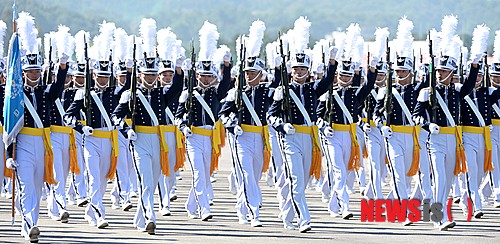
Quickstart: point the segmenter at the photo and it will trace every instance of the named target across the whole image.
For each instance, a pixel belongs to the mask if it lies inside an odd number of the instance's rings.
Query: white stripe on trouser
[[[117,199],[121,203],[130,203],[130,177],[131,171],[135,170],[133,165],[132,156],[129,148],[130,148],[129,140],[120,132],[118,134],[119,155],[117,160],[116,177],[113,187],[111,191],[111,195]]]
[[[429,155],[427,145],[427,141],[429,136],[429,132],[421,128],[419,138],[419,143],[421,147],[420,154],[420,166],[419,171],[420,169],[419,178],[421,186],[422,193],[423,199],[429,199],[432,204],[434,202],[434,198],[432,193],[431,174],[431,168],[429,159]]]
[[[228,136],[233,148],[232,150],[233,156],[236,161],[236,167],[235,171],[238,185],[236,209],[239,214],[243,216],[250,214],[252,219],[259,218],[260,190],[258,184],[259,180],[262,175],[262,170],[264,158],[263,153],[264,147],[262,135],[258,133],[248,132],[244,132],[241,136],[235,136],[229,133]]]
[[[400,200],[408,199],[408,197],[411,193],[411,179],[413,178],[407,176],[407,172],[408,172],[411,166],[413,157],[413,134],[408,134],[404,133],[394,132],[391,138],[387,140],[387,148],[388,150],[390,163],[393,170],[392,174],[393,184],[394,182],[392,191],[396,194],[396,197]]]
[[[346,131],[341,131],[335,130],[332,138],[328,138],[328,144],[327,149],[333,162],[333,167],[330,168],[333,172],[334,180],[328,208],[330,212],[337,213],[341,210],[346,213],[350,210],[349,203],[349,195],[347,191],[347,183],[348,165],[352,148],[351,143],[352,141],[350,132]]]
[[[482,210],[482,205],[480,196],[479,191],[479,186],[484,176],[484,156],[485,148],[484,135],[480,134],[476,134],[464,132],[463,135],[463,142],[465,150],[466,161],[467,167],[466,179],[467,183],[466,185],[467,187],[465,192],[467,197],[468,195],[471,199],[474,208],[473,211]],[[466,203],[465,199],[461,199],[463,203]]]
[[[311,166],[312,156],[312,149],[313,143],[311,134],[296,133],[292,135],[284,135],[282,149],[284,153],[285,157],[284,163],[287,176],[287,181],[290,188],[287,198],[289,198],[283,207],[283,219],[292,222],[296,214],[298,218],[298,223],[299,227],[310,223],[310,216],[308,207],[306,201],[305,191],[307,183],[309,179],[309,174]]]
[[[137,140],[133,144],[134,151],[131,155],[134,157],[140,185],[139,186],[139,194],[136,213],[134,219],[134,225],[138,228],[145,228],[148,221],[149,222],[156,222],[156,216],[154,210],[154,192],[158,183],[159,177],[161,173],[160,153],[160,143],[158,135],[156,134],[137,133]]]
[[[271,144],[272,152],[272,162],[274,170],[275,176],[274,174],[275,186],[277,190],[277,195],[279,210],[282,211],[289,193],[289,187],[287,184],[286,177],[284,169],[283,159],[281,150],[279,144],[280,137],[277,131],[271,126],[269,126],[269,139]]]
[[[186,138],[186,145],[187,159],[191,165],[192,177],[192,186],[189,192],[185,206],[187,211],[195,212],[199,209],[202,216],[210,213],[208,190],[209,185],[211,185],[210,178],[210,171],[212,148],[212,144],[210,136],[206,136],[197,134],[193,134],[192,136]]]
[[[494,170],[491,174],[491,179],[493,186],[493,199],[496,201],[500,202],[500,126],[493,126],[493,129],[491,133],[492,147],[492,161],[494,165]]]
[[[78,165],[80,170],[80,174],[71,173],[71,178],[70,185],[68,188],[67,195],[77,195],[78,199],[83,199],[87,197],[87,189],[88,173],[87,168],[85,164],[83,148],[83,137],[81,133],[75,132],[76,147],[77,153]]]
[[[159,182],[158,184],[160,188],[159,190],[160,196],[160,208],[165,208],[170,209],[170,193],[172,189],[176,183],[176,175],[174,170],[176,162],[176,140],[174,132],[164,132],[164,136],[169,149],[168,156],[169,168],[170,176],[166,176],[162,174],[160,176]]]
[[[349,171],[348,174],[347,181],[348,189],[352,191],[353,189],[354,183],[357,179],[358,184],[360,188],[365,187],[366,187],[366,176],[363,157],[362,159],[361,157],[360,162],[362,167],[358,170],[354,171]],[[358,140],[360,151],[360,156],[364,155],[363,154],[363,151],[365,147],[365,136],[363,131],[357,124],[356,132],[357,142]]]
[[[30,228],[37,225],[39,216],[41,192],[43,183],[44,171],[44,156],[45,150],[42,136],[34,136],[19,134],[17,137],[16,159],[19,166],[16,171],[17,181],[18,196],[20,209],[22,217],[22,223],[21,234],[26,237],[29,233]]]
[[[366,147],[369,156],[371,168],[370,177],[374,192],[374,199],[383,199],[382,186],[384,171],[387,171],[386,164],[386,149],[385,145],[384,140],[379,129],[375,128],[371,128],[371,132],[367,133],[367,138]]]
[[[321,149],[324,155],[323,154],[322,161],[322,165],[321,178],[323,179],[321,185],[321,191],[324,196],[330,196],[334,182],[333,169],[332,171],[333,163],[333,159],[330,154],[330,153],[327,148],[329,142],[327,138],[325,137],[323,133],[320,134],[321,144]]]
[[[112,150],[112,144],[110,138],[99,138],[92,136],[84,137],[84,156],[88,174],[88,195],[90,199],[90,202],[87,206],[85,212],[85,218],[89,223],[94,224],[101,219],[105,219],[105,208],[102,201],[106,189],[107,183],[106,173],[108,173],[110,166],[110,161]]]
[[[436,203],[441,203],[443,207],[443,217],[442,221],[443,223],[448,220],[447,211],[447,198],[449,194],[454,177],[454,172],[456,156],[456,138],[454,134],[443,134],[433,135],[431,134],[429,138],[429,151],[430,155],[433,179],[434,183],[433,188],[434,199]]]
[[[70,135],[68,134],[57,133],[51,132],[51,136],[50,136],[54,158],[53,162],[54,166],[54,177],[57,184],[53,185],[50,185],[50,191],[49,195],[47,199],[47,203],[48,213],[50,217],[55,219],[59,218],[63,210],[66,210],[66,200],[65,193],[66,181],[69,171],[69,164],[70,159],[69,155],[70,143]]]

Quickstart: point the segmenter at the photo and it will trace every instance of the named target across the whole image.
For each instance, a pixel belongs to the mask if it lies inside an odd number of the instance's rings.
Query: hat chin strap
[[[154,86],[157,81],[157,78],[155,78],[151,83],[149,82],[144,79],[143,82],[148,84],[150,86]]]
[[[349,81],[345,82],[340,79],[338,79],[338,83],[342,84],[343,85],[350,85],[352,83],[353,77],[351,77]]]
[[[409,76],[411,73],[411,71],[407,74],[408,75],[403,78],[398,78],[398,80],[406,80]]]
[[[441,79],[437,82],[442,83],[445,81],[452,75],[455,75],[453,74],[455,73],[451,72],[450,73],[445,79]]]
[[[102,86],[98,83],[100,82],[95,82],[95,86],[99,89],[102,90],[106,89],[109,85],[107,82],[106,84]]]
[[[247,83],[251,83],[255,81],[255,79],[256,81],[258,77],[259,79],[259,75],[262,74],[262,70],[260,70],[258,74],[251,80],[247,81]]]
[[[215,76],[212,81],[211,80],[209,84],[205,86],[203,83],[204,82],[199,81],[199,86],[203,88],[204,89],[209,87],[213,85],[217,80],[217,79]]]
[[[306,74],[305,74],[302,76],[297,76],[295,73],[294,78],[298,80],[308,77],[306,76],[309,76],[309,71],[307,71]]]

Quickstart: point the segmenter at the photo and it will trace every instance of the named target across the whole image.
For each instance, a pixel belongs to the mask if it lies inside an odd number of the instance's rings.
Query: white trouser
[[[190,163],[192,174],[192,185],[185,206],[187,211],[194,213],[198,210],[201,215],[205,215],[210,214],[209,198],[208,191],[209,185],[211,185],[210,178],[210,169],[212,153],[212,144],[211,137],[197,134],[193,134],[192,136],[186,138],[186,145],[187,159]],[[205,126],[204,128],[208,128],[212,126]]]
[[[494,201],[500,202],[500,126],[493,126],[493,130],[491,131],[492,149],[492,160],[494,168],[493,172],[490,173],[490,180],[493,187],[493,197]]]
[[[130,203],[130,172],[135,170],[133,164],[132,158],[130,150],[130,145],[129,141],[123,134],[119,132],[118,134],[119,142],[119,155],[117,160],[116,177],[113,187],[111,191],[111,195],[120,203]]]
[[[84,152],[85,162],[88,173],[88,195],[90,199],[90,203],[86,206],[85,219],[91,224],[96,224],[98,220],[105,219],[105,208],[102,201],[106,190],[107,182],[106,176],[110,168],[110,162],[112,150],[112,146],[111,139],[107,138],[99,138],[92,136],[84,137]]]
[[[77,150],[78,165],[80,170],[80,174],[71,173],[71,178],[70,185],[67,192],[68,195],[76,195],[78,199],[83,199],[87,198],[87,191],[88,173],[87,168],[84,157],[83,138],[82,134],[75,131],[76,146]]]
[[[349,195],[347,191],[347,182],[348,166],[352,148],[352,141],[350,133],[351,132],[335,130],[332,138],[327,138],[327,150],[334,166],[330,168],[333,172],[334,182],[331,194],[328,208],[330,212],[337,214],[339,211],[346,212],[350,211],[349,202]]]
[[[252,220],[259,217],[259,206],[261,197],[258,184],[259,180],[262,175],[262,171],[264,159],[263,151],[264,147],[262,135],[258,133],[249,132],[245,132],[239,136],[235,136],[229,133],[228,136],[231,146],[235,168],[235,174],[237,178],[237,198],[236,209],[239,215],[245,216],[249,213]]]
[[[482,204],[479,192],[479,186],[485,174],[484,173],[485,143],[483,134],[478,134],[463,132],[463,143],[465,150],[466,161],[467,167],[467,172],[465,175],[466,185],[467,187],[465,192],[466,197],[470,197],[475,211],[482,210]],[[465,199],[461,199],[463,203],[466,203]]]
[[[39,216],[41,192],[43,183],[44,171],[44,152],[45,154],[44,144],[42,136],[35,136],[21,134],[17,135],[16,160],[19,165],[16,170],[17,184],[15,189],[19,189],[18,193],[19,205],[22,218],[22,223],[21,234],[25,237],[27,237],[31,228],[38,225],[37,224]]]
[[[66,210],[66,200],[65,193],[66,181],[69,171],[70,158],[69,154],[70,146],[70,135],[66,134],[51,132],[51,141],[53,153],[54,161],[53,159],[54,169],[54,177],[57,183],[54,185],[50,185],[50,193],[47,199],[47,207],[49,216],[54,219],[58,219],[61,213]]]
[[[159,189],[160,205],[160,209],[166,208],[169,209],[170,207],[170,194],[172,189],[176,183],[176,175],[174,170],[176,162],[176,138],[174,132],[164,132],[164,136],[169,149],[168,156],[169,170],[170,176],[166,176],[162,174],[160,175],[160,179],[158,183]]]
[[[420,153],[420,168],[418,176],[419,178],[419,185],[424,200],[425,199],[429,199],[432,204],[434,202],[434,198],[432,193],[431,174],[431,167],[430,165],[427,141],[430,133],[423,129],[420,129],[419,142],[421,148]],[[415,190],[412,198],[418,193]]]
[[[431,134],[429,138],[429,151],[430,155],[433,179],[433,192],[435,203],[441,203],[443,207],[443,218],[442,223],[448,220],[447,211],[447,198],[449,194],[454,177],[454,172],[456,160],[456,139],[455,134],[441,134],[435,135]]]
[[[282,212],[286,201],[289,193],[289,187],[287,184],[286,177],[284,169],[283,158],[281,150],[279,144],[280,136],[278,132],[271,126],[269,126],[269,137],[271,145],[272,151],[272,156],[271,160],[274,173],[275,188],[277,189],[277,194],[278,204],[280,212]]]
[[[291,135],[284,135],[281,146],[284,156],[285,156],[284,161],[286,179],[289,186],[289,193],[287,197],[289,200],[285,201],[282,212],[283,213],[282,218],[291,223],[297,213],[299,227],[310,223],[311,220],[308,207],[306,202],[305,191],[309,178],[312,158],[312,149],[313,143],[311,134],[296,133]]]
[[[382,183],[383,179],[384,171],[386,171],[386,148],[384,140],[379,129],[373,127],[369,133],[366,133],[366,148],[368,152],[370,163],[371,168],[370,177],[371,186],[372,184],[373,195],[375,199],[383,199],[384,197],[382,191]]]
[[[409,194],[408,193],[411,188],[411,177],[408,177],[407,174],[411,166],[413,158],[413,152],[414,146],[413,139],[414,141],[413,134],[400,133],[398,132],[393,132],[391,139],[386,139],[387,145],[388,156],[391,167],[393,170],[392,175],[393,185],[392,191],[399,200],[408,199]]]
[[[132,155],[134,159],[139,181],[139,193],[137,209],[134,219],[134,226],[138,228],[145,228],[148,222],[156,223],[156,216],[154,210],[154,192],[158,183],[159,177],[161,173],[160,150],[160,141],[158,135],[156,134],[137,133],[137,140],[131,144],[133,144],[133,151]]]

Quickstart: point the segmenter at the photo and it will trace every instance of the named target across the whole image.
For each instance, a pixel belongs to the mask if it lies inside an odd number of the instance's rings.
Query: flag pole
[[[14,167],[12,171],[12,192],[11,213],[11,225],[14,226],[15,222],[15,196],[16,198],[15,189],[16,175],[17,169]],[[16,0],[14,0],[13,7],[12,5],[13,13],[13,20],[12,18],[13,26],[13,31],[14,35],[17,35],[17,31],[16,16],[17,15],[16,10]],[[12,152],[13,150],[12,158],[15,162],[16,160],[16,137],[14,137],[12,145]]]

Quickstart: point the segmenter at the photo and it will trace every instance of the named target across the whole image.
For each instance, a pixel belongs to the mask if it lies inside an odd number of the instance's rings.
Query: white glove
[[[192,136],[193,133],[192,132],[189,127],[185,126],[187,127],[184,127],[182,130],[182,134],[183,132],[184,136],[188,137]]]
[[[281,56],[277,56],[274,61],[275,61],[275,67],[281,66],[282,62],[282,57]]]
[[[135,141],[137,140],[137,136],[134,130],[132,129],[131,129],[127,131],[127,138],[131,141]]]
[[[363,131],[366,133],[370,133],[371,131],[371,127],[369,123],[365,123],[363,126]]]
[[[243,133],[243,128],[242,130],[241,126],[237,125],[234,127],[234,134],[238,136],[242,135]]]
[[[76,121],[77,121],[76,117],[72,116],[71,117],[67,116],[64,117],[64,122],[66,126],[71,126],[69,127],[74,128],[76,125]]]
[[[289,60],[287,63],[286,61],[286,65],[287,73],[291,73],[292,72],[292,68],[291,63]]]
[[[93,134],[93,128],[89,126],[85,126],[81,129],[83,130],[85,136],[89,136]]]
[[[134,62],[133,61],[132,59],[128,59],[125,61],[125,65],[127,69],[132,69],[133,67]]]
[[[6,161],[6,167],[9,169],[17,168],[20,165],[16,162],[18,161],[13,160],[12,158],[8,158]]]
[[[67,64],[68,60],[69,60],[69,56],[65,53],[62,53],[59,58],[60,65],[61,64]]]
[[[284,130],[286,134],[291,135],[295,133],[295,129],[292,124],[288,123],[285,123],[283,127]]]
[[[485,56],[484,55],[483,53],[479,53],[475,55],[476,56],[471,57],[473,65],[474,64],[478,64],[480,60],[483,60],[481,59]]]
[[[182,69],[186,71],[188,71],[192,68],[192,64],[190,59],[186,59],[183,63]]]
[[[231,52],[228,50],[227,49],[223,57],[223,61],[226,62],[230,62],[231,60]]]
[[[334,133],[333,129],[329,126],[326,126],[324,130],[324,135],[328,138],[332,138],[334,134]]]
[[[360,70],[360,68],[361,64],[357,62],[353,62],[352,64],[353,68],[355,71]]]
[[[370,66],[372,67],[376,67],[378,63],[380,58],[376,56],[372,56],[370,62]]]
[[[329,49],[330,59],[334,59],[337,60],[338,58],[336,57],[338,52],[338,48],[336,47],[330,47]]]
[[[439,134],[440,130],[438,125],[434,123],[430,123],[429,125],[429,129],[430,133],[435,135]]]
[[[383,126],[383,122],[381,121],[380,117],[376,117],[374,120],[374,122],[377,128],[381,128]]]
[[[183,64],[186,59],[185,55],[181,54],[179,54],[176,60],[176,67],[180,67],[178,68],[182,67]]]
[[[494,131],[493,130],[493,125],[489,125],[490,132]]]
[[[239,73],[239,68],[238,66],[234,66],[231,70],[231,78],[236,78]]]
[[[383,136],[388,139],[390,139],[392,136],[392,129],[390,127],[386,126],[382,126],[381,130],[382,134],[382,136]]]
[[[324,64],[320,63],[322,64],[318,64],[316,72],[319,74],[325,73],[324,72]]]

